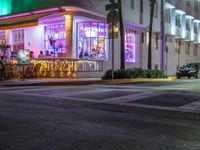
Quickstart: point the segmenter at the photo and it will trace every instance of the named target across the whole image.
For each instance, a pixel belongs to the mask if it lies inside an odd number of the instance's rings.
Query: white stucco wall
[[[30,49],[30,51],[34,51],[34,56],[37,57],[42,49],[44,52],[45,48],[44,35],[45,34],[44,30],[44,26],[42,25],[40,25],[38,26],[25,28],[24,30],[25,34],[25,49]]]

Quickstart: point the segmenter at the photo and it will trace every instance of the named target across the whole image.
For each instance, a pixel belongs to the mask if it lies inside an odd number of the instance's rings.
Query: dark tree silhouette
[[[152,69],[152,33],[153,23],[154,9],[156,1],[157,0],[149,0],[150,2],[150,16],[149,31],[149,36],[148,51],[148,69]]]
[[[125,51],[124,40],[125,42],[124,35],[124,28],[123,19],[122,15],[123,17],[122,12],[122,5],[121,0],[118,0],[119,8],[119,19],[120,33],[120,37],[121,37],[120,42],[121,48],[120,46],[120,51],[121,57],[120,55],[120,60],[121,66],[120,64],[120,69],[125,69]]]

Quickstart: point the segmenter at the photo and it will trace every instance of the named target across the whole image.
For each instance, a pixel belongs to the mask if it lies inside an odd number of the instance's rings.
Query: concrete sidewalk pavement
[[[17,80],[18,79],[10,80],[0,81],[0,86],[21,86],[25,85],[23,86],[34,85],[53,85],[62,84],[60,85],[65,84],[73,84],[71,85],[84,82],[93,82],[93,83],[101,81],[101,79],[99,78],[81,78],[77,79],[71,78],[64,79],[50,78],[40,78],[38,79],[33,79]]]

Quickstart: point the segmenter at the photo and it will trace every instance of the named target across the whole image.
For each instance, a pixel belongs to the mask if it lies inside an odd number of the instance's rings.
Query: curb
[[[32,83],[24,85],[26,86],[55,86],[72,85],[85,85],[102,84],[122,84],[131,83],[148,82],[168,82],[176,80],[176,78],[174,77],[170,77],[166,78],[150,79],[146,78],[130,79],[122,79],[106,80],[101,80],[85,81],[75,81],[69,82],[71,81],[63,82],[49,82],[37,83]],[[23,85],[18,85],[21,86],[25,86]]]

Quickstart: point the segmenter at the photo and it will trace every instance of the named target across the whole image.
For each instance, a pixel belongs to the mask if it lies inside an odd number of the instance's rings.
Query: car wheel
[[[180,79],[180,76],[177,76],[177,79]]]
[[[195,77],[198,78],[200,78],[200,73],[198,72],[197,72]]]
[[[188,78],[191,78],[189,75]]]

